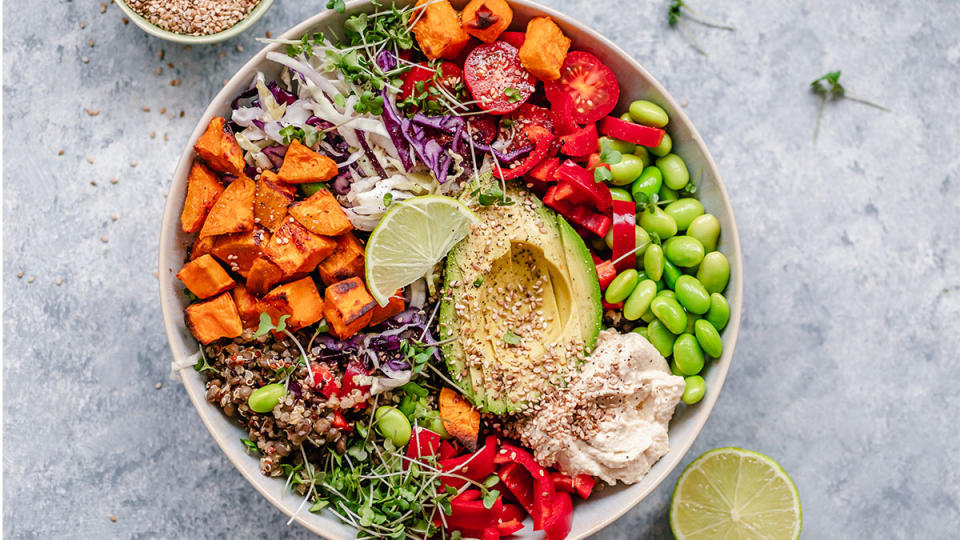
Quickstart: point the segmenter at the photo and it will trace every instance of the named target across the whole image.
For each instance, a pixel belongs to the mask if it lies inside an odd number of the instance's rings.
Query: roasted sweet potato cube
[[[531,19],[527,25],[526,38],[518,53],[521,65],[540,80],[547,81],[557,80],[560,76],[560,70],[566,57],[571,41],[548,15]]]
[[[271,288],[283,279],[283,271],[277,266],[264,257],[260,257],[254,260],[246,277],[246,288],[251,292],[258,295],[266,294]]]
[[[268,259],[282,270],[285,279],[299,273],[308,273],[314,270],[319,262],[332,253],[336,247],[336,242],[332,239],[314,234],[305,228],[298,222],[288,217],[285,223],[276,231],[267,244],[264,253]]]
[[[339,236],[353,229],[352,225],[336,198],[327,190],[321,190],[306,199],[292,204],[289,209],[289,213],[306,228],[316,234],[328,236]]]
[[[208,214],[225,189],[214,172],[199,161],[194,161],[189,174],[187,192],[181,217],[182,230],[187,233],[195,233],[200,231]]]
[[[223,293],[210,300],[192,304],[185,309],[185,321],[187,326],[198,341],[204,344],[208,344],[220,338],[236,338],[242,333],[243,327],[236,305],[230,293]]]
[[[421,49],[427,57],[432,60],[440,58],[453,59],[464,49],[470,37],[462,28],[459,14],[447,0],[419,0],[411,14],[411,20],[418,20],[412,30]]]
[[[208,125],[206,130],[197,141],[194,146],[196,153],[213,169],[220,172],[238,176],[243,173],[245,166],[243,153],[234,136],[226,127],[226,120],[222,117],[214,117]]]
[[[509,27],[513,17],[512,9],[505,0],[471,0],[464,9],[461,15],[462,27],[469,34],[486,43],[493,43]]]
[[[294,139],[286,151],[282,165],[278,172],[278,176],[281,181],[294,184],[326,181],[336,176],[338,169],[336,163],[328,157],[320,154],[301,144],[298,140]]]
[[[402,295],[402,290],[397,290],[395,294],[390,297],[386,306],[380,306],[378,305],[374,308],[372,317],[368,326],[375,326],[401,313],[405,310],[405,301]]]
[[[238,273],[246,279],[254,260],[261,256],[269,238],[269,234],[263,229],[255,228],[254,230],[217,237],[211,253],[226,264],[234,272]]]
[[[329,285],[353,277],[363,277],[365,269],[364,262],[364,247],[351,232],[337,237],[337,246],[334,252],[319,263],[317,270],[324,284]]]
[[[264,311],[261,300],[254,295],[246,288],[242,285],[237,285],[232,292],[235,303],[244,329],[258,329],[260,313]]]
[[[254,217],[253,210],[256,188],[255,183],[246,176],[241,176],[230,184],[220,196],[208,215],[198,237],[216,236],[253,230],[254,226]]]
[[[204,299],[217,295],[233,287],[236,283],[214,258],[208,254],[191,261],[184,265],[176,275],[191,292],[199,298]]]
[[[448,387],[441,388],[438,404],[440,415],[443,426],[449,434],[457,439],[472,451],[476,449],[481,417],[479,412],[462,396],[456,391]]]
[[[196,239],[190,249],[190,260],[193,260],[211,252],[216,241],[216,237],[210,236],[208,237]]]
[[[282,285],[272,290],[262,298],[263,303],[273,306],[288,306],[290,317],[287,321],[287,326],[293,330],[310,326],[323,318],[324,303],[312,278],[305,277],[296,281]]]
[[[264,171],[257,182],[254,209],[254,221],[272,231],[280,227],[287,213],[287,207],[294,201],[294,194],[290,194],[288,190],[292,187],[281,183],[276,180],[276,175],[269,171]]]
[[[330,329],[330,333],[339,339],[347,339],[369,324],[377,303],[369,293],[361,279],[358,276],[332,284],[326,288],[323,314]]]

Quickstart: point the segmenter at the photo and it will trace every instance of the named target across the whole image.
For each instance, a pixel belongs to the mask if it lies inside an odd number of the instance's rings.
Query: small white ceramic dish
[[[272,6],[273,0],[261,0],[251,11],[247,16],[228,29],[213,34],[193,36],[169,31],[154,24],[127,5],[126,0],[117,0],[117,4],[127,17],[145,32],[155,37],[169,41],[188,45],[217,43],[236,36],[244,32],[258,20]]]
[[[733,356],[740,323],[742,301],[743,269],[738,233],[728,195],[704,142],[679,105],[641,65],[604,37],[568,16],[527,0],[509,0],[515,14],[512,29],[523,30],[530,18],[540,15],[550,15],[573,41],[573,48],[593,52],[616,73],[622,88],[617,111],[624,111],[632,100],[645,99],[658,103],[669,113],[671,119],[668,127],[676,152],[684,158],[692,175],[699,175],[699,197],[708,211],[718,218],[722,226],[720,249],[730,260],[732,277],[726,293],[731,309],[730,321],[723,333],[724,352],[721,358],[711,362],[705,370],[707,394],[699,404],[689,407],[682,405],[677,410],[670,427],[670,452],[661,459],[641,482],[631,486],[608,487],[576,505],[570,538],[582,538],[599,531],[638,504],[661,483],[680,462],[704,425],[719,395]],[[199,347],[184,324],[182,313],[188,302],[175,275],[184,262],[190,237],[180,232],[179,217],[185,195],[189,168],[195,155],[192,146],[213,116],[230,114],[230,101],[247,87],[258,69],[269,77],[278,75],[281,66],[265,60],[267,51],[282,51],[280,44],[266,47],[241,68],[215,98],[199,121],[173,175],[162,223],[159,257],[159,281],[164,322],[175,365],[189,366]],[[258,458],[246,454],[240,441],[245,432],[204,399],[204,379],[188,366],[179,371],[188,394],[204,423],[227,457],[258,491],[285,514],[293,515],[302,499],[284,491],[284,480],[267,478],[258,473]],[[297,39],[305,33],[335,28],[338,35],[345,16],[372,9],[368,0],[349,2],[346,15],[328,10],[306,20],[284,34],[281,39]],[[354,539],[354,530],[329,513],[313,514],[302,510],[294,520],[317,534],[332,539]],[[542,538],[529,527],[519,535],[523,538]],[[461,8],[467,0],[455,0],[454,4]]]

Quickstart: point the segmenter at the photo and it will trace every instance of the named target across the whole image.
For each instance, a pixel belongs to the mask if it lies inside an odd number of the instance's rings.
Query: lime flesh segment
[[[799,537],[802,526],[801,505],[796,487],[784,470],[774,460],[760,453],[731,447],[712,450],[699,457],[684,470],[677,482],[671,501],[670,524],[675,537],[680,540],[722,539],[741,540],[763,539],[768,540],[791,540]]]
[[[368,289],[376,301],[383,307],[396,291],[424,276],[459,242],[469,234],[471,225],[479,221],[478,217],[467,207],[455,199],[437,195],[428,195],[404,200],[394,205],[372,232],[365,249],[365,276]]]

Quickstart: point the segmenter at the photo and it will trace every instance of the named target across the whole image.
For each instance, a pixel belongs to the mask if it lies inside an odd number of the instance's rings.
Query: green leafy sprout
[[[848,99],[887,112],[891,112],[888,108],[861,98],[853,96],[847,93],[846,89],[839,81],[842,71],[840,70],[828,72],[810,83],[811,91],[820,97],[813,139],[815,143],[818,135],[823,109],[827,101],[833,101],[843,99]]]
[[[604,142],[601,149],[600,158],[601,163],[612,165],[620,163],[622,160],[622,154],[618,151],[614,149],[606,142]],[[607,167],[598,166],[594,170],[594,179],[596,183],[612,180],[612,171]]]
[[[669,6],[667,19],[669,26],[678,29],[687,39],[695,50],[705,56],[707,56],[707,52],[702,48],[690,32],[689,27],[685,24],[684,19],[708,27],[730,31],[735,31],[735,27],[700,17],[684,0],[672,0]]]

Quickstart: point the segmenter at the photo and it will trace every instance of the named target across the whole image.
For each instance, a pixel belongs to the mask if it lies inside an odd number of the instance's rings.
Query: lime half
[[[390,297],[400,288],[410,284],[427,274],[459,242],[469,234],[471,225],[478,222],[479,218],[467,207],[455,199],[437,195],[428,195],[407,199],[393,205],[373,231],[367,243],[365,253],[365,275],[368,289],[380,305],[386,305]]]
[[[773,459],[756,452],[730,447],[708,451],[691,463],[680,476],[673,493],[670,512],[670,524],[675,537],[680,540],[721,539],[761,539],[770,540],[798,538],[802,527],[801,506],[797,489],[787,474]]]

